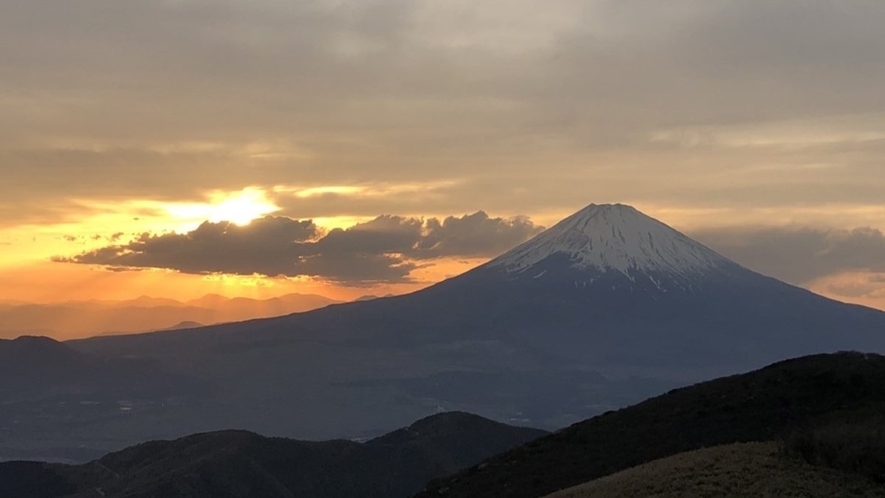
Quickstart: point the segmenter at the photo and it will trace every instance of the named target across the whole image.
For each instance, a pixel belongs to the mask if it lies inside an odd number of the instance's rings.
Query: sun
[[[213,199],[210,204],[207,219],[212,222],[227,221],[241,226],[249,224],[250,222],[279,210],[280,208],[267,199],[266,195],[262,190],[246,189],[232,196],[228,195],[220,198]]]
[[[165,208],[169,215],[183,223],[183,227],[189,230],[200,223],[206,221],[215,222],[230,222],[240,226],[247,225],[254,220],[273,213],[279,211],[280,207],[274,204],[268,197],[264,190],[253,187],[249,187],[237,192],[227,192],[215,191],[207,195],[207,202],[169,205]]]

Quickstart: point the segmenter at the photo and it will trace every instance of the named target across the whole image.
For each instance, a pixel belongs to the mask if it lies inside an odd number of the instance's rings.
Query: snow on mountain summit
[[[566,218],[533,239],[515,248],[490,262],[487,266],[502,268],[511,273],[524,271],[558,253],[568,257],[571,267],[580,270],[615,271],[628,275],[634,271],[673,274],[684,276],[699,275],[719,266],[735,264],[729,260],[662,223],[629,206],[619,204],[599,205],[592,204]]]

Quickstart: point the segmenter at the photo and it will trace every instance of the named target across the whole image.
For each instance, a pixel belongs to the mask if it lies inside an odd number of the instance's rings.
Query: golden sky
[[[607,1],[325,0],[306,2],[207,0],[91,0],[64,2],[14,1],[0,3],[0,300],[50,301],[154,295],[186,299],[209,293],[265,297],[292,292],[315,292],[339,299],[412,290],[473,267],[589,203],[629,203],[752,268],[837,298],[885,308],[885,29],[885,3],[873,0],[831,2]]]

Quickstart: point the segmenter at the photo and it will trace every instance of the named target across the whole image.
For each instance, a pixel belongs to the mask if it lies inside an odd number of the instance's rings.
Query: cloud
[[[420,219],[386,215],[382,215],[368,222],[362,223],[346,229],[334,229],[313,245],[316,252],[331,255],[357,252],[375,254],[409,254],[422,237],[422,230],[424,222]]]
[[[543,230],[526,217],[492,218],[482,211],[458,217],[450,216],[443,220],[384,215],[345,229],[337,228],[324,233],[313,222],[269,215],[242,227],[228,222],[206,222],[190,233],[146,234],[127,244],[108,246],[72,257],[56,257],[56,262],[103,265],[115,268],[162,268],[197,274],[214,273],[295,277],[309,276],[350,285],[364,285],[410,281],[410,273],[420,267],[432,264],[431,260],[444,257],[491,257],[524,241]]]
[[[812,283],[809,287],[812,291],[840,300],[881,309],[885,309],[885,273],[853,272],[847,272],[821,278]]]
[[[484,212],[479,212],[459,217],[448,216],[443,221],[433,218],[426,222],[426,232],[415,249],[414,256],[420,258],[429,258],[450,256],[471,257],[482,257],[500,254],[539,233],[542,228],[535,225],[528,217],[520,216],[508,219],[491,218]]]
[[[879,230],[871,228],[858,228],[851,230],[831,230],[805,227],[765,228],[744,227],[742,228],[716,229],[693,232],[692,236],[726,256],[754,270],[799,285],[808,284],[819,278],[844,272],[868,271],[873,272],[885,272],[885,235]]]
[[[273,276],[290,274],[294,257],[298,255],[300,244],[318,235],[318,229],[311,221],[300,221],[279,217],[265,217],[243,227],[227,222],[212,223],[207,221],[193,231],[185,234],[174,233],[155,235],[146,233],[128,244],[109,246],[68,258],[59,256],[55,261],[103,265],[120,268],[159,268],[174,269],[186,273],[214,273],[219,272],[244,275],[259,274]]]
[[[207,190],[236,191],[246,186],[363,184],[370,181],[424,183],[445,180],[464,182],[426,203],[402,207],[395,195],[376,200],[356,199],[332,206],[340,215],[371,212],[444,213],[473,211],[480,194],[485,208],[504,213],[568,210],[591,202],[620,201],[703,206],[786,205],[834,202],[877,203],[885,184],[881,166],[882,140],[858,146],[844,127],[863,135],[883,129],[885,103],[875,82],[885,79],[883,3],[873,0],[798,2],[685,0],[628,2],[565,0],[540,5],[534,0],[410,0],[228,1],[82,0],[77,2],[7,1],[0,4],[0,96],[0,162],[11,181],[0,183],[0,224],[47,223],[72,213],[71,199],[143,199],[191,201]],[[736,130],[785,121],[789,140],[767,133],[764,149],[733,138]],[[834,116],[846,121],[824,130],[841,142],[797,141],[792,123],[829,124]],[[831,163],[836,171],[803,171],[801,183],[794,172],[812,163]],[[784,173],[757,170],[766,165],[782,166]],[[292,210],[284,214],[301,218],[315,215]],[[711,133],[715,140],[693,140]],[[301,205],[318,205],[314,197]]]
[[[290,276],[310,276],[351,286],[369,286],[380,283],[400,283],[412,281],[409,275],[413,270],[418,269],[419,265],[406,261],[403,257],[394,255],[361,253],[316,254],[302,257],[294,265]]]

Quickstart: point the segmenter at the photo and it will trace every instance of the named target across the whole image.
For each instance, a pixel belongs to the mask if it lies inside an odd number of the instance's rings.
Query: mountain
[[[408,427],[362,444],[349,441],[308,442],[264,437],[246,431],[227,431],[193,435],[179,440],[150,442],[107,455],[95,462],[78,466],[68,466],[21,462],[0,464],[0,496],[65,497],[190,498],[217,498],[250,496],[273,497],[308,496],[318,498],[347,498],[355,496],[385,498],[407,497],[418,491],[430,480],[470,466],[492,455],[514,447],[546,434],[539,430],[509,426],[464,413],[444,413],[421,420]]]
[[[875,497],[885,496],[885,484],[858,475],[816,465],[787,457],[781,452],[776,442],[762,443],[739,443],[687,452],[636,467],[552,494],[546,498],[645,498],[651,496],[658,498],[684,498],[718,496],[738,498],[754,498],[764,496],[800,496],[808,498],[827,498],[837,496]]]
[[[45,335],[57,338],[65,338],[146,332],[169,329],[183,322],[210,324],[277,316],[312,310],[338,302],[318,295],[308,294],[289,294],[284,296],[268,299],[230,298],[218,295],[209,295],[186,303],[170,299],[143,296],[132,300],[116,301],[103,301],[97,300],[42,304],[25,303],[11,304],[0,304],[0,338],[5,337],[13,338],[22,335]]]
[[[647,279],[660,291],[691,289],[692,284],[701,285],[714,273],[734,269],[735,264],[707,248],[631,207],[621,205],[599,206],[592,205],[563,220],[552,228],[489,263],[486,268],[499,269],[516,278],[544,278],[548,270],[570,279],[577,275],[594,276],[587,283],[592,286],[596,280],[607,276],[622,277],[634,284],[643,278]],[[567,260],[563,265],[562,258]]]
[[[520,338],[535,350],[611,372],[638,374],[665,371],[668,376],[683,374],[687,381],[754,368],[782,359],[811,353],[850,349],[882,351],[885,346],[885,312],[836,302],[746,269],[633,208],[621,205],[588,206],[526,243],[474,270],[427,290],[427,294],[461,311],[475,303],[477,315],[484,315],[483,331]]]
[[[7,407],[21,400],[46,400],[58,395],[76,392],[82,395],[152,396],[160,393],[171,395],[185,391],[189,387],[185,379],[163,372],[150,363],[139,359],[102,358],[77,351],[67,345],[45,337],[22,336],[14,340],[0,340],[0,395]]]
[[[812,356],[781,362],[751,373],[722,378],[673,391],[630,407],[595,417],[488,460],[466,471],[432,483],[418,497],[462,498],[494,496],[502,498],[535,498],[662,458],[697,449],[739,442],[773,441],[786,436],[789,432],[836,414],[867,409],[880,413],[885,405],[885,357],[857,352]]]
[[[785,358],[842,350],[885,351],[885,312],[836,302],[746,269],[628,206],[591,204],[526,243],[469,272],[409,295],[330,306],[302,314],[201,328],[121,337],[103,337],[67,343],[79,351],[107,358],[140,358],[176,374],[201,379],[212,387],[213,396],[196,404],[167,407],[163,413],[113,422],[126,441],[146,437],[147,420],[156,415],[150,437],[175,438],[193,432],[238,427],[263,433],[305,439],[373,437],[437,411],[468,411],[497,420],[556,429],[612,409],[623,407],[682,385],[757,368]],[[110,442],[100,420],[90,426],[96,441]],[[57,446],[67,445],[67,433],[58,433]]]

